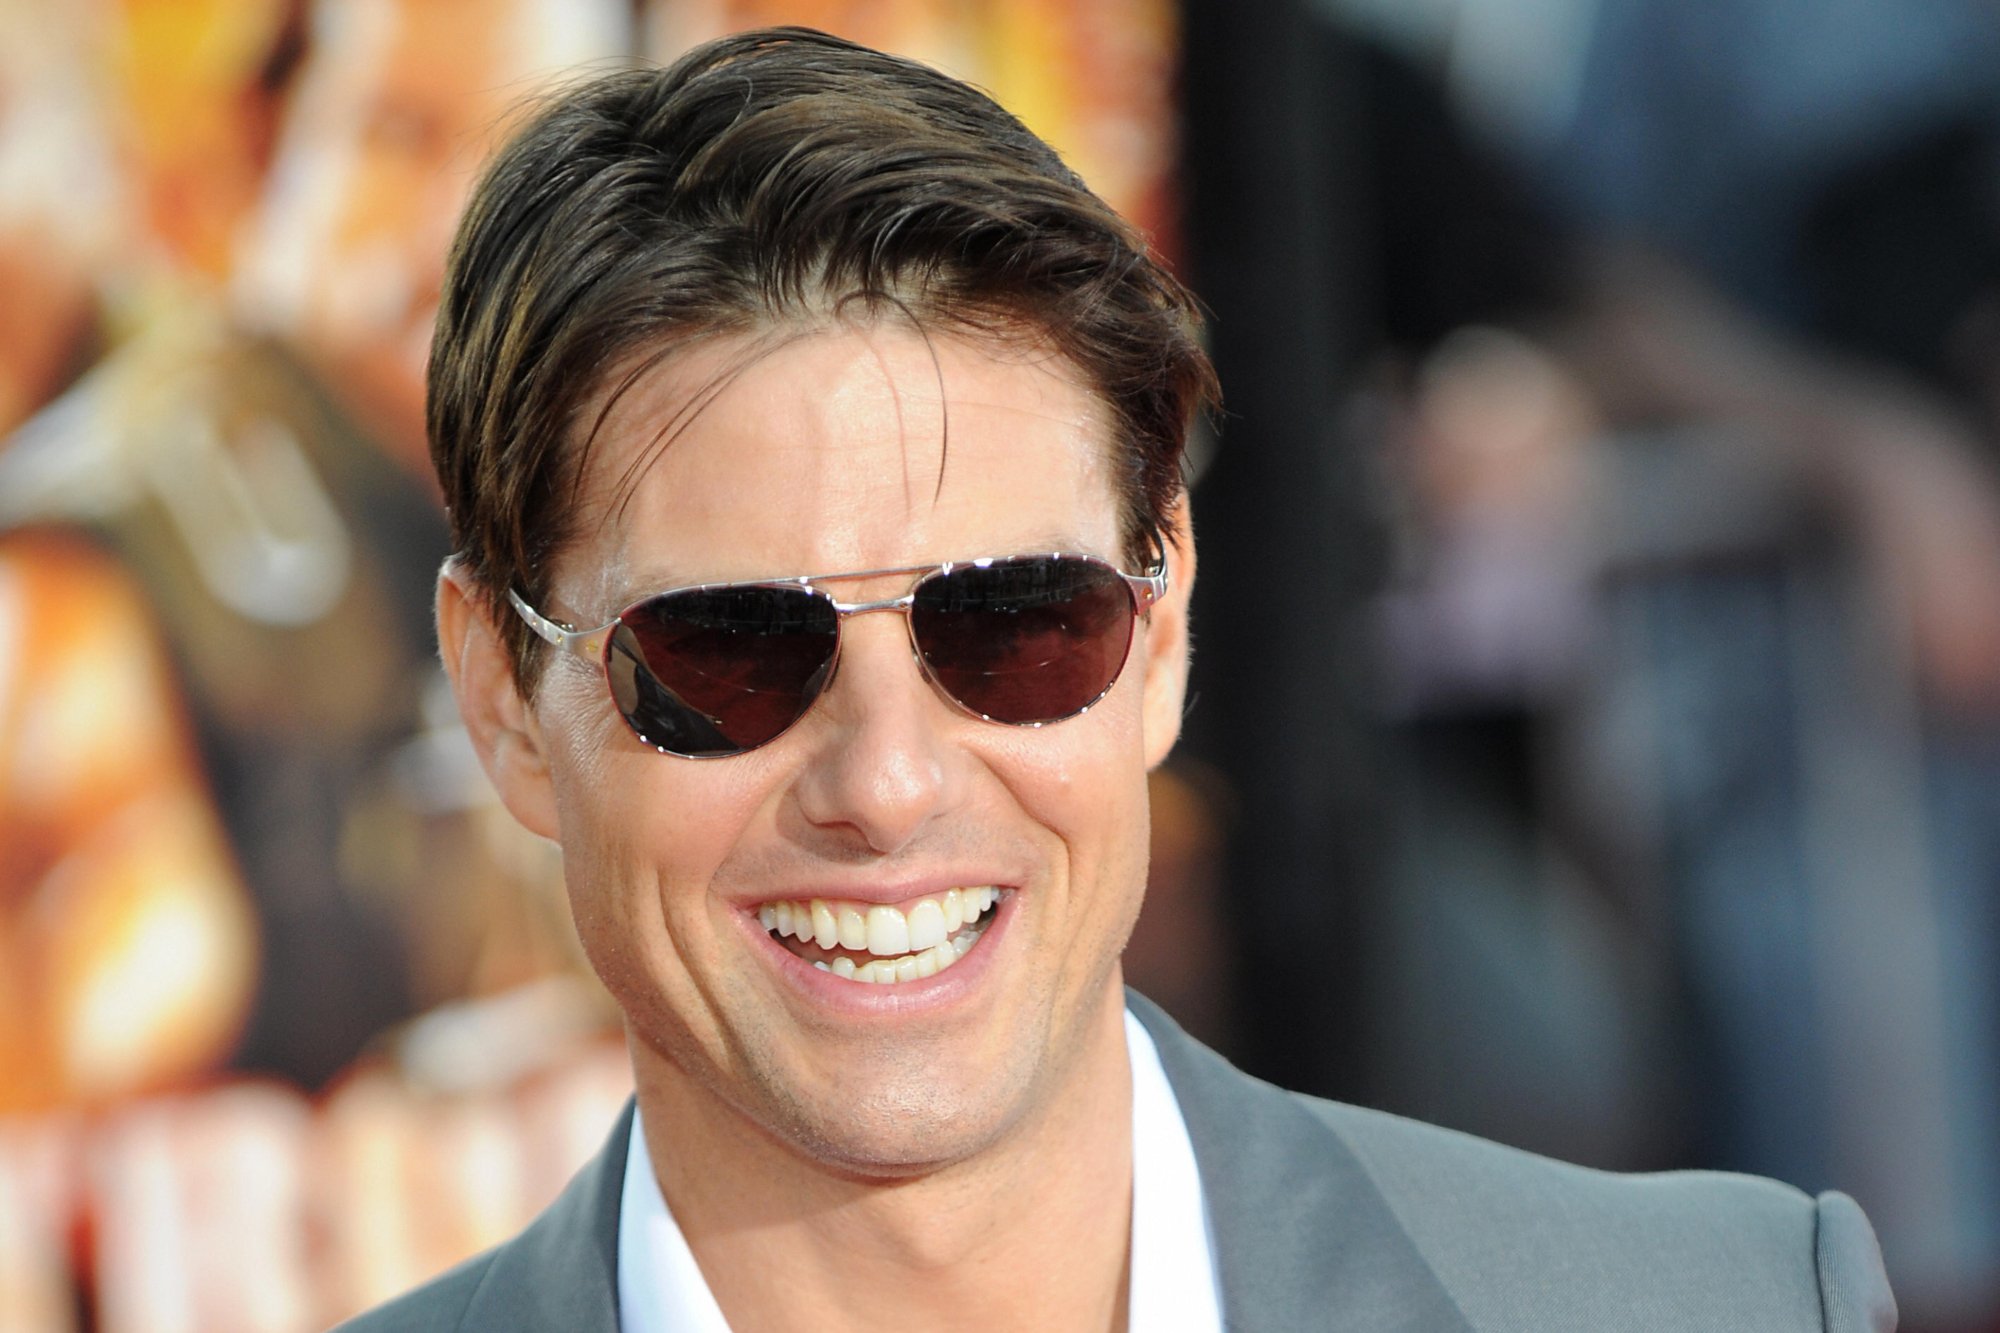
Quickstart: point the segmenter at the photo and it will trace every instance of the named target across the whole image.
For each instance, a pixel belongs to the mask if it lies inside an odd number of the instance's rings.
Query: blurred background
[[[1986,0],[393,0],[0,0],[0,1330],[56,1333],[318,1329],[514,1232],[598,1144],[629,1086],[614,1015],[575,955],[555,855],[499,812],[459,730],[432,649],[428,605],[445,529],[423,458],[421,377],[444,246],[482,157],[526,98],[577,71],[664,58],[733,27],[800,21],[923,58],[991,89],[1143,228],[1209,303],[1228,412],[1196,445],[1197,654],[1184,748],[1154,780],[1154,884],[1127,962],[1131,980],[1253,1073],[1600,1166],[1736,1168],[1857,1195],[1878,1226],[1909,1330],[2000,1330],[2000,8]]]

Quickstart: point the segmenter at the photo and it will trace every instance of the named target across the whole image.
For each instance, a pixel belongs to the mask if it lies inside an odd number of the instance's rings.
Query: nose
[[[876,854],[892,853],[908,845],[937,817],[955,805],[964,786],[962,762],[949,735],[964,719],[936,696],[914,657],[905,615],[891,613],[852,615],[843,620],[841,654],[835,678],[817,705],[823,723],[816,729],[814,750],[796,785],[797,803],[804,818],[817,830],[836,831]]]

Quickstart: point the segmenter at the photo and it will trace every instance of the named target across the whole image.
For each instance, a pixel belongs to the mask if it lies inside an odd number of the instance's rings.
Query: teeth
[[[766,903],[757,909],[758,920],[764,929],[830,950],[836,948],[888,957],[924,952],[977,921],[997,903],[1000,890],[990,887],[952,889],[941,895],[919,899],[907,909],[820,899]]]
[[[857,966],[845,956],[836,959],[827,969],[838,976],[868,984],[892,984],[930,977],[950,966],[967,952],[977,935],[966,938],[960,945],[947,941],[929,950],[895,959],[875,959]]]
[[[760,926],[778,936],[794,938],[830,951],[836,948],[876,956],[859,962],[844,955],[812,964],[820,970],[861,983],[890,984],[927,978],[952,965],[970,949],[984,929],[981,919],[997,903],[1001,891],[990,886],[949,890],[941,895],[920,899],[904,910],[897,907],[820,899],[766,903],[756,909]]]
[[[944,915],[941,907],[935,900],[925,899],[913,906],[907,914],[907,933],[908,949],[912,951],[925,951],[943,942],[947,935]]]
[[[907,954],[910,949],[910,933],[908,921],[903,912],[893,907],[877,905],[869,910],[868,917],[868,951],[878,957]]]
[[[868,945],[868,932],[866,919],[857,908],[843,905],[836,914],[838,925],[838,943],[841,948],[854,951],[865,951]]]

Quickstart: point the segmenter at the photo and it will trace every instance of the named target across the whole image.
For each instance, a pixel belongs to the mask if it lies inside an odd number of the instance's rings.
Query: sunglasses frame
[[[921,586],[927,581],[963,569],[1032,560],[1082,562],[1110,571],[1123,581],[1132,596],[1134,625],[1168,592],[1168,564],[1163,548],[1153,568],[1133,575],[1101,557],[1070,552],[1036,552],[797,577],[710,582],[676,586],[637,598],[604,624],[583,631],[543,615],[510,586],[506,597],[517,614],[544,641],[595,666],[611,689],[609,651],[612,634],[635,609],[662,598],[684,593],[708,593],[758,588],[801,589],[825,598],[836,614],[836,639],[824,688],[832,686],[841,658],[839,626],[851,616],[888,611],[903,612],[911,649],[921,673],[939,696],[961,713],[998,725],[1037,728],[1083,715],[1109,694],[1130,655],[1130,638],[1118,672],[1097,695],[1075,711],[1053,719],[1016,723],[982,713],[955,697],[930,670],[917,643],[914,617],[909,614]],[[895,576],[914,575],[908,592],[896,598],[843,602],[818,584]],[[621,709],[614,707],[629,732],[659,753],[690,759],[725,759],[744,754],[775,741],[811,711],[810,704],[784,730],[757,744],[724,754],[682,754],[646,740]]]

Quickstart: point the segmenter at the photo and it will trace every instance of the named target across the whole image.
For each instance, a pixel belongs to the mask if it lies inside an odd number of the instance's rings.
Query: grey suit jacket
[[[1518,1330],[1522,1333],[1881,1331],[1894,1329],[1896,1316],[1872,1229],[1853,1200],[1833,1192],[1816,1200],[1772,1181],[1710,1173],[1619,1176],[1571,1166],[1389,1115],[1297,1096],[1251,1079],[1194,1041],[1142,997],[1130,1004],[1152,1035],[1190,1131],[1209,1208],[1226,1323],[1234,1333],[1283,1333],[1288,1330],[1407,1330],[1411,1333]],[[627,1111],[601,1153],[524,1234],[343,1328],[344,1333],[463,1330],[467,1333],[616,1333],[617,1225],[631,1116]]]

